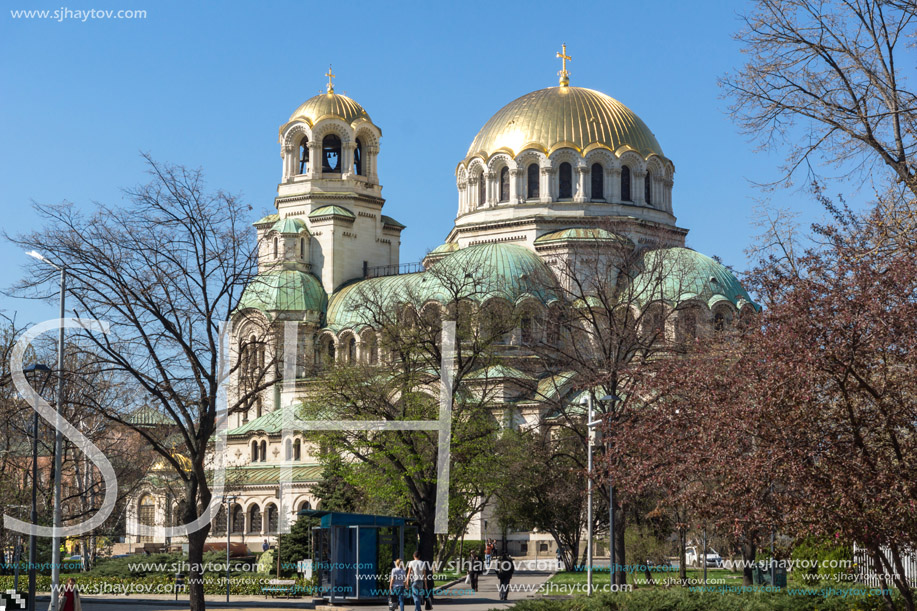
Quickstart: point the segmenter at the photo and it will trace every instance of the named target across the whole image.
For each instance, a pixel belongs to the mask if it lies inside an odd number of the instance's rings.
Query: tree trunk
[[[615,522],[614,547],[615,551],[615,563],[619,568],[615,573],[614,583],[618,585],[626,585],[627,573],[624,568],[626,564],[625,535],[626,524],[625,519],[625,509],[623,505],[616,502],[615,515],[614,514]]]
[[[742,551],[743,569],[743,585],[748,586],[753,585],[753,564],[755,563],[757,550],[754,541],[750,538],[746,538],[741,547]]]
[[[435,532],[435,516],[433,510],[434,503],[423,503],[424,507],[429,507],[430,511],[424,512],[424,515],[417,516],[418,524],[418,532],[419,540],[417,549],[420,555],[420,559],[431,563],[434,559],[436,537]]]
[[[209,525],[202,529],[188,534],[189,551],[188,556],[188,560],[190,567],[188,578],[186,582],[188,586],[190,611],[205,611],[205,605],[203,575],[201,568],[203,565],[203,550],[206,538],[210,529]]]
[[[679,577],[682,583],[685,584],[687,579],[686,572],[686,549],[687,545],[686,536],[686,529],[683,528],[679,530]]]

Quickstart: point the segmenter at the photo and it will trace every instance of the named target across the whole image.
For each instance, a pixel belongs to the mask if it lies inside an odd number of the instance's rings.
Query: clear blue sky
[[[774,179],[781,154],[755,152],[727,115],[715,79],[743,61],[733,37],[742,1],[668,2],[440,2],[183,2],[168,0],[66,2],[6,1],[0,20],[0,198],[4,230],[14,233],[34,228],[37,222],[29,201],[118,202],[121,188],[146,180],[138,151],[149,151],[158,160],[203,167],[210,186],[241,194],[253,206],[252,221],[270,210],[281,171],[277,130],[301,102],[322,90],[329,62],[338,76],[335,89],[359,101],[383,131],[380,170],[386,213],[405,223],[401,261],[415,261],[444,240],[458,208],[454,170],[479,128],[504,104],[532,90],[555,85],[559,61],[553,56],[565,41],[572,56],[571,84],[601,90],[629,106],[649,125],[677,170],[672,204],[680,226],[689,228],[688,245],[742,270],[747,266],[744,252],[754,231],[750,224],[754,202],[764,195],[749,182]],[[70,9],[145,9],[147,19],[67,21],[13,19],[8,9],[59,9],[63,5]],[[6,242],[0,245],[0,287],[8,287],[23,274],[24,255]],[[777,191],[771,199],[800,209],[808,220],[821,215],[809,197],[797,192]],[[0,296],[0,309],[34,321],[46,308]]]

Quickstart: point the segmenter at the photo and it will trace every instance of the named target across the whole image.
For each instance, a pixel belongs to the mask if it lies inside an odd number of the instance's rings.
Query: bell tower
[[[344,283],[363,277],[371,268],[399,264],[400,233],[404,226],[381,213],[384,205],[377,169],[381,132],[362,106],[347,96],[335,93],[333,80],[335,76],[329,66],[325,91],[305,101],[279,130],[282,164],[282,176],[275,202],[280,219],[298,219],[305,223],[309,236],[307,242],[309,251],[303,258],[309,262],[311,273],[318,277],[326,293],[330,294]]]

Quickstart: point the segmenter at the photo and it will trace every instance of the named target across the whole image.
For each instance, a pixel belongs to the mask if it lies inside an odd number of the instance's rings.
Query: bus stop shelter
[[[415,551],[417,537],[416,528],[409,519],[389,516],[325,511],[321,510],[303,509],[298,514],[318,519],[320,524],[312,528],[313,573],[316,577],[317,589],[314,596],[332,603],[347,601],[381,601],[387,599],[389,576],[395,559],[405,559],[405,554]]]

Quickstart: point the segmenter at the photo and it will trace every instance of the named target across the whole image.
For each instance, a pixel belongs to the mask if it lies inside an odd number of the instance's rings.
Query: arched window
[[[231,532],[235,534],[244,534],[244,511],[240,505],[234,505],[231,516]]]
[[[623,166],[621,172],[621,201],[632,201],[631,190],[631,172],[628,166]]]
[[[356,363],[356,342],[355,338],[351,337],[348,342],[348,352],[347,356],[348,358],[348,362],[352,364]]]
[[[365,346],[366,362],[371,365],[375,365],[378,359],[377,352],[376,342],[374,337],[369,337],[366,341]]]
[[[292,441],[288,438],[285,443],[285,460],[288,461],[292,460]]]
[[[279,251],[279,241],[277,237],[274,237],[273,242],[273,256],[275,259],[278,257]]]
[[[647,171],[644,180],[644,200],[647,205],[652,205],[651,194],[652,175],[650,171]]]
[[[305,238],[301,238],[300,241],[300,258],[303,259],[305,254]]]
[[[327,357],[329,362],[333,362],[335,359],[335,347],[333,339],[329,338],[326,348]]]
[[[714,316],[714,330],[719,332],[724,330],[726,325],[726,319],[725,315],[721,312],[716,312]]]
[[[278,529],[278,514],[277,507],[274,504],[268,505],[267,512],[267,533],[276,533]]]
[[[301,461],[301,441],[297,438],[293,443],[293,461]]]
[[[341,173],[341,140],[336,134],[329,134],[323,138],[322,149],[322,171],[326,173]]]
[[[308,137],[304,136],[300,143],[300,165],[299,174],[306,174],[308,170],[309,156]]]
[[[212,528],[211,532],[214,534],[225,534],[227,525],[227,514],[225,509],[225,505],[221,504],[217,514],[212,524]]]
[[[260,444],[259,459],[262,463],[266,461],[267,449],[266,442],[261,440]]]
[[[260,507],[257,505],[253,505],[249,511],[249,533],[260,533],[262,529],[262,519]]]
[[[486,179],[483,172],[479,174],[478,181],[478,207],[483,207],[486,202]]]
[[[153,498],[150,494],[144,494],[141,498],[138,504],[138,522],[143,525],[151,526],[155,526],[155,502]]]
[[[255,462],[259,460],[259,445],[257,441],[252,441],[251,446],[251,462]]]
[[[572,167],[570,163],[565,162],[560,164],[559,169],[559,184],[558,195],[559,199],[569,199],[573,197],[572,176]]]
[[[361,141],[358,137],[356,140],[356,145],[354,151],[354,173],[357,175],[363,175],[362,152],[362,145]]]
[[[602,165],[598,163],[594,163],[591,167],[591,200],[600,200],[604,199],[604,169]]]
[[[522,316],[520,323],[520,327],[522,340],[523,345],[529,345],[533,343],[535,335],[534,330],[534,323],[531,314],[527,313]]]
[[[505,167],[501,169],[500,176],[499,202],[509,202],[510,182],[509,169]]]
[[[527,169],[527,199],[538,198],[540,195],[539,180],[539,167],[537,163],[531,163]]]
[[[300,505],[299,509],[300,511],[312,508],[310,502],[308,501],[303,501]]]

